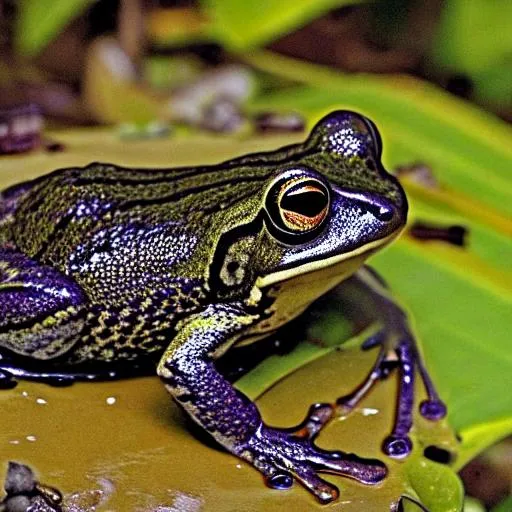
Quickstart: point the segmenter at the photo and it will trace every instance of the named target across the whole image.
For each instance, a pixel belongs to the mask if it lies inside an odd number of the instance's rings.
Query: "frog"
[[[321,430],[343,411],[353,410],[375,385],[394,371],[398,372],[397,405],[393,429],[382,442],[383,454],[396,459],[407,457],[413,449],[410,433],[415,405],[413,389],[416,375],[423,380],[427,398],[418,406],[422,416],[436,422],[447,413],[427,371],[405,311],[397,304],[384,281],[364,263],[367,258],[397,238],[406,225],[408,202],[401,184],[382,164],[382,140],[375,124],[367,116],[348,110],[335,110],[318,121],[304,141],[271,151],[248,154],[218,164],[160,169],[130,168],[104,163],[61,169],[5,189],[0,195],[0,384],[8,388],[21,378],[45,381],[70,375],[85,379],[120,376],[110,368],[126,368],[126,374],[147,363],[158,376],[171,397],[196,424],[226,450],[259,470],[269,487],[283,490],[297,482],[324,504],[339,498],[339,488],[321,477],[323,472],[349,478],[366,485],[377,485],[387,476],[387,466],[382,460],[319,447],[314,443]],[[373,311],[380,328],[362,345],[362,349],[378,351],[373,365],[360,386],[330,403],[313,404],[297,428],[278,428],[265,423],[255,404],[222,375],[216,364],[224,353],[270,337],[319,300],[330,296],[343,297],[349,311],[357,311],[357,304]]]

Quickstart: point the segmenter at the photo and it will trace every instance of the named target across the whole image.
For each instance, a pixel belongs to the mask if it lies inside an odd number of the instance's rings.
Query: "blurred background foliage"
[[[115,49],[94,51],[91,47],[99,35],[114,34],[122,52],[130,58],[133,68],[109,69],[120,80],[149,82],[154,85],[177,86],[184,75],[188,80],[198,67],[197,55],[209,64],[238,59],[237,55],[250,53],[266,47],[287,55],[353,72],[397,73],[405,72],[424,77],[509,119],[512,107],[512,3],[507,0],[372,0],[268,0],[264,2],[240,2],[235,0],[48,0],[2,0],[3,49],[10,66],[17,62],[16,79],[23,84],[32,96],[38,92],[47,102],[52,94],[60,99],[60,107],[53,106],[54,114],[80,121],[103,121],[102,113],[88,107],[86,98],[77,98],[77,90],[83,92],[87,78],[87,62],[106,59]],[[160,57],[185,50],[189,56],[171,64]],[[42,74],[56,82],[53,88],[41,86]],[[158,116],[169,117],[155,105]],[[141,98],[141,103],[152,103]],[[134,117],[133,111],[125,117]]]
[[[450,407],[450,421],[464,439],[455,469],[461,469],[468,493],[475,497],[466,501],[464,511],[511,511],[512,460],[510,440],[483,451],[512,432],[512,400],[506,391],[512,384],[512,361],[509,354],[511,290],[512,180],[512,2],[508,0],[268,0],[259,2],[231,0],[1,0],[0,122],[11,126],[6,141],[0,142],[5,152],[19,152],[39,144],[39,150],[60,151],[64,148],[40,133],[41,123],[27,123],[29,116],[43,117],[48,126],[114,125],[116,137],[128,143],[151,139],[166,140],[174,134],[197,137],[199,132],[222,133],[240,140],[267,132],[301,132],[328,110],[340,107],[358,110],[374,118],[383,134],[386,166],[399,170],[412,203],[412,223],[426,220],[446,239],[448,226],[462,226],[470,242],[423,243],[412,233],[374,261],[413,312],[431,366]],[[308,350],[244,378],[241,385],[254,397],[316,356]],[[314,324],[324,338],[342,331],[340,326]],[[147,154],[148,166],[168,164],[157,150]]]

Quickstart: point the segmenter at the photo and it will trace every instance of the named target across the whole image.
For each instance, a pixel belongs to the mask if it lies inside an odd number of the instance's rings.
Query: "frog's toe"
[[[298,468],[295,474],[297,480],[323,504],[327,504],[335,500],[339,497],[339,491],[337,487],[327,482],[318,476],[315,471],[310,468]]]
[[[382,345],[385,341],[387,337],[387,333],[385,329],[381,329],[364,340],[361,346],[362,351],[366,351],[378,346]]]
[[[266,483],[268,487],[278,490],[287,490],[293,486],[293,477],[287,472],[277,472],[266,478]]]
[[[394,435],[389,435],[384,441],[382,447],[383,451],[390,457],[396,459],[401,459],[407,457],[411,453],[413,446],[411,439],[406,435],[402,436]]]
[[[327,425],[334,415],[334,408],[333,404],[325,403],[316,403],[311,406],[305,418],[297,427],[290,429],[290,433],[295,436],[311,440],[315,438],[318,435],[325,425]]]
[[[421,402],[420,407],[420,412],[423,417],[430,420],[435,421],[439,420],[445,417],[447,413],[447,408],[445,404],[441,400],[437,399],[428,399]]]
[[[294,479],[311,492],[322,503],[327,503],[337,498],[339,493],[335,486],[323,480],[318,474],[323,472],[351,478],[365,484],[373,485],[378,483],[386,476],[387,470],[385,465],[381,461],[373,459],[364,459],[352,454],[348,454],[338,451],[329,451],[318,448],[310,440],[303,437],[298,437],[285,430],[276,429],[262,426],[241,450],[240,456],[253,464],[265,477],[267,485],[276,489],[287,489],[291,487]]]

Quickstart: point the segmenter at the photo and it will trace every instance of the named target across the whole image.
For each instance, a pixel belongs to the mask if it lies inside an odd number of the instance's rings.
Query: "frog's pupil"
[[[308,190],[301,193],[286,195],[282,198],[280,206],[284,209],[290,211],[309,217],[315,217],[323,211],[327,205],[328,198],[326,196],[322,191],[318,190],[314,191]]]

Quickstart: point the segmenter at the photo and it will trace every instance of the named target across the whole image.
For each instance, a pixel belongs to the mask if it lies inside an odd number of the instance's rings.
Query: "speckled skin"
[[[21,358],[68,369],[83,362],[128,363],[145,359],[160,361],[156,370],[174,399],[226,449],[253,464],[273,487],[286,488],[295,477],[323,503],[336,498],[338,489],[317,477],[318,470],[349,476],[365,483],[378,483],[385,475],[385,466],[378,461],[366,461],[351,455],[319,450],[311,441],[317,430],[310,425],[327,423],[335,408],[313,409],[307,420],[309,435],[298,435],[265,426],[255,406],[218,374],[213,361],[235,343],[260,338],[301,312],[307,305],[353,273],[371,253],[395,237],[405,223],[407,207],[405,196],[397,180],[385,172],[380,162],[380,141],[374,125],[364,117],[338,110],[320,121],[305,142],[272,152],[250,155],[212,166],[153,171],[128,169],[102,164],[59,170],[36,180],[7,189],[0,197],[0,357]],[[399,396],[406,410],[393,434],[406,441],[412,409],[412,390],[407,390]],[[380,345],[406,354],[402,367],[414,365],[417,353],[412,337],[387,346],[383,336]],[[292,286],[311,274],[316,281],[298,297]]]

